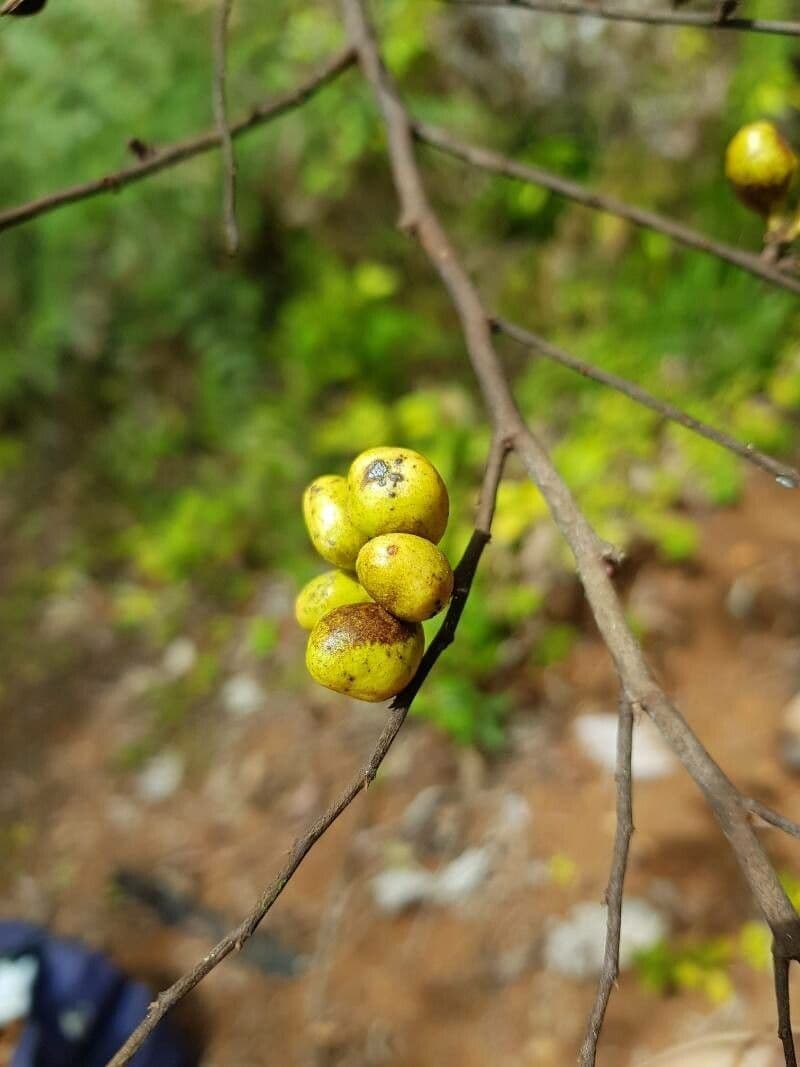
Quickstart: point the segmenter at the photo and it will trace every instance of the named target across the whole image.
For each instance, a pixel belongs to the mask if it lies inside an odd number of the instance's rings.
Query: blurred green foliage
[[[116,621],[166,640],[200,590],[225,610],[248,599],[252,576],[270,568],[304,581],[315,567],[301,527],[299,499],[304,482],[323,471],[341,471],[359,449],[392,441],[421,449],[439,466],[450,487],[455,510],[444,548],[455,558],[464,545],[489,433],[447,300],[413,244],[392,229],[396,211],[373,104],[352,72],[295,112],[237,142],[242,255],[228,263],[221,248],[219,158],[206,155],[118,193],[85,201],[3,234],[0,267],[0,475],[13,501],[14,539],[54,569],[72,565],[111,585]],[[758,248],[759,224],[735,203],[721,179],[721,153],[739,123],[768,114],[800,134],[794,44],[778,38],[718,40],[687,29],[640,39],[608,26],[593,39],[556,20],[513,20],[518,49],[492,15],[458,15],[430,0],[389,0],[379,9],[387,56],[417,113],[515,155],[675,215],[736,243]],[[794,299],[726,266],[532,188],[465,173],[463,166],[421,150],[434,194],[491,306],[775,453],[792,449],[800,405],[800,323]],[[0,202],[10,204],[124,165],[131,136],[156,144],[210,125],[210,2],[138,0],[103,5],[75,0],[49,5],[43,16],[2,25],[0,54],[9,92],[0,119]],[[502,349],[523,410],[554,445],[554,456],[603,536],[623,545],[644,538],[670,562],[690,559],[698,545],[689,507],[732,504],[742,489],[742,470],[731,457],[610,393],[504,343]],[[493,688],[507,638],[544,607],[537,579],[508,560],[547,515],[538,493],[513,468],[499,498],[491,581],[478,582],[454,648],[419,700],[419,710],[463,742],[497,747],[514,698]],[[333,7],[274,0],[267,18],[261,5],[241,0],[231,26],[229,98],[235,114],[291,84],[342,41]],[[570,624],[545,618],[532,637],[530,663],[550,664],[566,655],[575,636]],[[254,655],[269,656],[277,639],[273,625],[255,620],[248,637]],[[713,106],[695,105],[705,86]],[[58,510],[58,538],[46,537]]]

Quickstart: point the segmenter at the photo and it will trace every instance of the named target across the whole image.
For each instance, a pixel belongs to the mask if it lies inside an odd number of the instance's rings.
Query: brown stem
[[[800,22],[782,21],[736,17],[721,17],[715,13],[703,13],[668,11],[637,11],[631,8],[609,6],[597,4],[569,2],[565,0],[450,0],[452,7],[520,8],[535,12],[594,18],[615,21],[644,23],[649,25],[678,27],[685,26],[715,30],[748,32],[789,36],[800,36]]]
[[[609,879],[605,896],[607,911],[607,926],[604,958],[596,996],[587,1025],[586,1033],[579,1057],[580,1067],[595,1067],[598,1042],[611,994],[619,974],[619,958],[625,876],[627,871],[630,843],[633,832],[632,776],[633,710],[628,700],[624,697],[620,700],[616,763],[616,828]]]
[[[768,472],[785,487],[800,488],[800,472],[795,467],[781,463],[773,458],[688,414],[670,403],[653,396],[638,385],[612,373],[603,370],[581,360],[539,335],[529,331],[507,320],[494,316],[492,320],[495,328],[522,345],[532,349],[545,358],[568,368],[587,378],[603,384],[623,394],[667,419],[715,443]]]

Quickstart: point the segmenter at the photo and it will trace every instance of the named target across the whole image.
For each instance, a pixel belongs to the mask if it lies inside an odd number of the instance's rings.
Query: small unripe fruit
[[[341,570],[331,570],[317,576],[309,581],[298,594],[295,603],[295,618],[303,629],[311,630],[322,617],[334,609],[345,605],[370,602],[372,598],[362,587],[351,574]]]
[[[348,473],[348,510],[353,523],[369,538],[388,533],[402,532],[415,534],[437,544],[446,529],[449,510],[448,493],[443,481],[435,467],[423,456],[413,450],[393,447],[379,447],[362,452],[353,462]]]
[[[306,489],[303,498],[303,510],[305,521],[312,543],[319,554],[327,561],[338,567],[353,570],[359,550],[368,538],[354,526],[348,514],[347,505],[347,485],[344,478],[336,475],[325,475],[315,479]]]
[[[325,687],[363,701],[378,702],[386,700],[398,693],[411,681],[419,665],[424,649],[424,637],[421,625],[407,623],[395,618],[376,603],[343,606],[327,614],[316,624],[309,637],[306,654],[307,668],[314,679]]]
[[[359,581],[373,599],[393,615],[406,621],[419,622],[432,617],[442,610],[451,598],[453,587],[453,573],[445,555],[433,544],[424,538],[405,533],[383,534],[369,541],[362,548],[357,559],[356,568]]]
[[[725,173],[742,202],[754,211],[766,216],[778,205],[785,195],[797,167],[797,157],[791,147],[786,143],[773,123],[766,121],[759,121],[743,126],[728,144],[725,157]]]

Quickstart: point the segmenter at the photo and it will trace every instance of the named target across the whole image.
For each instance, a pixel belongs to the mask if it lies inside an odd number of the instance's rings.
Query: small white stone
[[[573,723],[573,732],[585,755],[612,775],[616,768],[616,755],[618,715],[609,713],[587,713],[577,717]],[[656,728],[648,719],[642,718],[637,720],[634,726],[632,762],[632,775],[635,780],[655,780],[668,776],[676,770],[675,758],[662,740]]]
[[[165,800],[176,792],[182,782],[184,774],[184,759],[180,753],[173,751],[165,751],[153,757],[145,766],[137,778],[138,791],[143,800],[154,803]]]
[[[439,904],[452,904],[461,902],[473,893],[486,881],[491,869],[491,857],[489,848],[472,847],[466,850],[458,857],[443,867],[435,877],[434,898]]]
[[[11,959],[0,959],[0,1029],[17,1020],[27,1018],[32,1006],[33,991],[39,967],[38,959],[31,955],[26,955]]]
[[[249,716],[260,709],[264,702],[264,692],[258,681],[249,674],[237,674],[228,679],[222,689],[222,699],[225,710],[234,715],[241,717]]]
[[[371,886],[374,900],[380,910],[389,914],[395,914],[428,900],[433,896],[435,876],[423,868],[397,868],[383,871],[372,879]]]
[[[186,675],[192,670],[197,660],[197,647],[190,638],[183,636],[175,639],[167,647],[162,658],[162,667],[165,674],[172,679],[177,679]]]
[[[555,925],[547,935],[544,951],[545,962],[548,969],[569,977],[582,979],[598,975],[602,967],[605,947],[607,908],[599,903],[583,902],[573,908],[567,918]],[[620,945],[620,967],[624,969],[630,966],[636,953],[652,946],[667,936],[669,929],[666,918],[643,899],[630,898],[624,901]]]

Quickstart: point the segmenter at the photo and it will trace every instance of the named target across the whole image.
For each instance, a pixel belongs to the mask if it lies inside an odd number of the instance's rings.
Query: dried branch
[[[448,0],[453,7],[513,8],[545,13],[603,19],[613,21],[643,23],[656,26],[695,27],[712,30],[723,30],[792,36],[800,36],[800,22],[732,17],[724,13],[702,13],[667,11],[638,11],[623,7],[611,7],[590,3],[561,2],[561,0]]]
[[[427,123],[415,121],[413,125],[414,136],[428,145],[478,168],[509,178],[544,188],[589,208],[622,218],[638,226],[658,232],[687,247],[711,255],[790,292],[800,293],[800,278],[793,277],[755,254],[712,238],[670,218],[585,187],[581,184],[540,167],[520,163],[487,149],[464,142],[445,130]]]
[[[476,290],[428,200],[415,157],[412,124],[383,62],[361,0],[341,0],[348,36],[357,51],[360,64],[377,100],[386,130],[392,174],[401,207],[399,226],[414,234],[448,290],[460,320],[470,360],[496,430],[512,446],[543,495],[558,526],[570,546],[594,619],[615,663],[625,698],[647,712],[702,792],[732,848],[746,880],[772,932],[774,953],[786,959],[800,956],[800,921],[753,829],[739,793],[653,679],[627,622],[598,545],[598,538],[542,446],[522,421],[492,342],[489,319]]]
[[[19,225],[63,206],[95,196],[116,191],[162,170],[221,146],[222,138],[216,128],[153,150],[135,163],[100,178],[61,190],[0,212],[0,231]],[[353,64],[353,51],[346,48],[334,54],[293,89],[254,106],[248,114],[229,127],[230,136],[235,139],[303,104],[319,90]]]
[[[150,1006],[144,1019],[106,1066],[121,1067],[127,1064],[167,1012],[233,951],[239,950],[252,935],[291,879],[307,854],[357,796],[371,784],[400,730],[416,695],[443,651],[452,643],[483,551],[490,539],[491,522],[507,449],[506,441],[498,435],[493,441],[483,480],[474,531],[466,549],[454,572],[454,591],[447,614],[427,650],[413,681],[389,704],[389,716],[367,763],[342,793],[293,845],[283,869],[264,892],[254,908],[238,927],[228,934],[193,968],[160,994]]]
[[[790,960],[777,954],[773,953],[773,959],[775,990],[778,1018],[778,1035],[783,1045],[786,1067],[797,1067],[797,1062],[794,1038],[791,1021],[790,992],[789,987],[789,970]]]
[[[226,92],[227,70],[227,31],[233,0],[219,0],[214,19],[213,35],[214,72],[212,86],[212,101],[216,127],[219,135],[223,164],[223,226],[227,252],[232,256],[239,250],[239,235],[235,208],[236,194],[236,165],[231,133],[228,125]]]
[[[748,811],[765,822],[793,837],[800,839],[800,825],[758,801],[752,798],[744,798],[743,803]]]
[[[585,377],[608,386],[671,421],[688,429],[728,450],[773,475],[782,486],[789,488],[800,488],[800,472],[795,467],[781,463],[775,459],[686,413],[672,404],[655,397],[639,386],[619,376],[596,367],[577,358],[539,335],[524,329],[505,319],[495,316],[492,320],[494,327],[520,344],[535,351],[546,358],[580,374]]]
[[[616,828],[610,873],[605,898],[607,909],[607,927],[604,958],[595,1001],[588,1021],[586,1033],[579,1057],[580,1067],[595,1067],[598,1042],[611,994],[619,976],[619,958],[624,888],[631,837],[633,833],[632,778],[633,708],[625,697],[620,700],[616,762]]]

